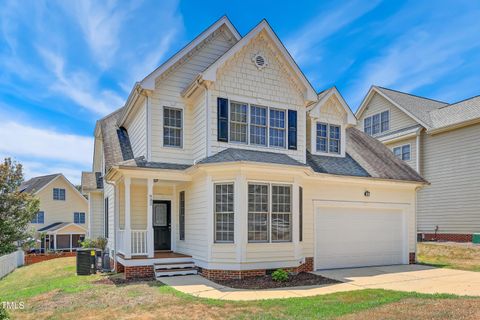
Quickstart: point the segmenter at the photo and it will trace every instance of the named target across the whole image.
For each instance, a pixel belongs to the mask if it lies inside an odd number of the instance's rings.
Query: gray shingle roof
[[[448,103],[434,100],[409,94],[394,90],[376,86],[376,88],[396,103],[402,107],[423,122],[429,126],[433,126],[433,124],[430,116],[430,112],[437,109],[448,105]]]
[[[103,178],[101,174],[101,172],[82,172],[81,181],[82,191],[92,190],[103,189]]]
[[[36,192],[45,186],[49,183],[54,179],[61,175],[60,173],[56,173],[58,174],[54,174],[36,177],[32,178],[29,180],[24,182],[20,185],[19,190],[21,192],[34,193]]]
[[[182,170],[186,169],[192,165],[189,165],[172,163],[154,162],[150,162],[146,161],[145,157],[142,156],[137,158],[124,161],[118,163],[119,166],[133,167],[142,168],[166,169],[169,170]]]
[[[56,222],[54,223],[49,225],[42,228],[37,231],[40,232],[50,232],[54,231],[59,230],[73,223],[69,222]]]
[[[331,174],[335,175],[352,176],[369,177],[370,175],[347,153],[345,157],[336,157],[320,155],[314,155],[307,151],[307,163],[315,172]]]
[[[306,166],[303,164],[285,154],[270,152],[249,150],[233,148],[228,148],[214,155],[204,159],[199,162],[199,164],[217,163],[232,162],[237,162],[242,161],[253,162],[266,163],[287,165],[298,166]]]
[[[476,96],[471,98],[443,107],[431,112],[431,116],[434,128],[439,128],[457,124],[463,122],[480,118],[480,96]]]
[[[127,131],[123,128],[118,127],[117,123],[122,114],[123,107],[110,114],[99,121],[102,135],[105,163],[107,170],[112,166],[122,161],[128,160],[133,158],[133,154]]]
[[[348,128],[346,131],[346,151],[371,177],[385,179],[403,180],[421,182],[428,182],[405,162],[396,158],[392,152],[383,143],[355,128]]]

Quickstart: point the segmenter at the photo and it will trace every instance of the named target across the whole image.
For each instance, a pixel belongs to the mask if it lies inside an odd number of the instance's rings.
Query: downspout
[[[420,139],[421,130],[420,129],[417,133],[416,138],[416,168],[418,173],[420,174]]]

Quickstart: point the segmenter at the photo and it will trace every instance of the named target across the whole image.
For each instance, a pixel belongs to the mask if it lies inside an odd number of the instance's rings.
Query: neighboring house
[[[83,173],[84,192],[89,194],[93,230],[104,231],[108,238],[108,245],[116,270],[125,272],[126,277],[148,277],[199,272],[209,278],[238,278],[265,273],[268,269],[283,268],[296,271],[319,269],[408,263],[415,260],[416,241],[415,222],[416,190],[427,182],[405,163],[397,159],[379,142],[354,128],[357,120],[335,87],[317,94],[265,19],[242,38],[227,18],[223,17],[134,87],[124,106],[96,123],[92,172]]]
[[[475,97],[451,104],[376,86],[372,86],[355,115],[359,121],[358,128],[381,141],[400,159],[402,159],[429,181],[430,185],[419,191],[417,198],[417,229],[420,238],[459,241],[472,241],[472,233],[480,233],[480,97]]]
[[[72,250],[79,247],[79,241],[83,240],[88,234],[88,201],[61,173],[36,177],[24,182],[20,187],[20,191],[34,194],[40,200],[40,209],[31,222],[29,227],[35,231],[36,238],[40,240],[41,233],[46,235],[41,243],[42,249],[53,250]]]

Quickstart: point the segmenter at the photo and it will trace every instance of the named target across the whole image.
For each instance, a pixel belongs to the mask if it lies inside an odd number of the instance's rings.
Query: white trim
[[[328,93],[321,98],[318,102],[309,107],[308,112],[310,116],[315,118],[319,118],[321,114],[321,110],[324,104],[329,100],[332,95],[335,95],[339,101],[344,110],[347,114],[347,124],[352,126],[357,125],[357,119],[351,109],[342,96],[336,87],[330,88]]]
[[[261,22],[239,41],[233,46],[223,55],[212,64],[204,71],[200,74],[203,80],[216,82],[217,71],[223,64],[246,45],[263,30],[268,34],[282,54],[285,59],[293,70],[298,78],[304,86],[306,90],[304,94],[304,99],[308,101],[317,101],[318,99],[316,92],[300,69],[265,19],[261,21]]]
[[[391,150],[394,154],[395,155],[394,149],[399,148],[401,148],[400,149],[402,153],[402,157],[397,159],[404,161],[410,161],[412,160],[411,143],[406,143],[404,144],[398,145],[391,147]],[[409,151],[409,159],[404,160],[403,157],[403,150],[402,150],[404,146],[409,146],[410,150]]]
[[[411,207],[411,204],[407,203],[383,202],[350,201],[329,200],[317,199],[313,199],[313,219],[314,241],[313,246],[314,266],[314,270],[318,270],[318,260],[316,256],[317,250],[318,233],[316,232],[317,209],[322,207],[339,208],[347,208],[394,209],[401,210],[402,218],[403,244],[402,242],[403,256],[403,264],[409,264],[409,250],[408,227],[408,219],[406,218],[408,211]],[[416,238],[416,229],[413,232]]]
[[[150,97],[151,96],[147,95],[145,105],[146,103],[146,130],[147,150],[146,154],[147,160],[147,161],[151,161],[152,155],[152,123],[151,119],[152,117],[152,113],[150,101]]]
[[[417,132],[416,139],[416,169],[419,174],[420,174],[420,150],[421,146],[420,136],[420,132]]]
[[[271,269],[284,268],[294,268],[299,266],[305,262],[305,258],[304,257],[298,259],[263,262],[252,262],[238,263],[212,262],[208,262],[204,260],[193,258],[195,265],[202,268],[216,270],[232,270],[236,271],[241,270]]]
[[[216,22],[204,31],[192,41],[179,51],[173,56],[160,66],[144,78],[140,83],[141,87],[151,90],[155,90],[155,79],[157,78],[171,67],[197,46],[214,32],[218,29],[225,25],[233,35],[237,42],[242,38],[228,18],[227,16],[223,16]]]
[[[174,107],[163,105],[162,110],[162,127],[161,134],[162,148],[170,148],[184,150],[184,146],[185,124],[185,109],[182,105],[182,107]],[[181,129],[181,137],[180,146],[170,145],[165,145],[165,138],[164,134],[165,130],[165,109],[167,108],[176,111],[180,111],[181,113],[181,122],[182,120],[180,131]],[[175,127],[169,126],[169,128],[177,129],[179,128]]]

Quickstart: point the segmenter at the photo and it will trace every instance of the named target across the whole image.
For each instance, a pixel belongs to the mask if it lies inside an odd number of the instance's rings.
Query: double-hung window
[[[373,135],[387,131],[390,129],[389,124],[390,119],[388,110],[387,110],[380,113],[375,114],[364,119],[364,132],[370,135]]]
[[[286,129],[285,122],[285,110],[270,109],[270,120],[269,145],[274,147],[278,147],[285,148],[285,133]]]
[[[182,110],[180,109],[168,107],[164,107],[164,116],[163,133],[164,137],[163,138],[164,146],[171,147],[182,147],[182,133],[183,127],[182,114]]]
[[[238,103],[234,102],[231,102],[230,107],[230,141],[234,142],[247,143],[247,133],[248,125],[247,121],[248,117],[247,116],[248,108],[247,104]]]
[[[215,192],[215,242],[226,243],[234,243],[234,183],[219,183],[221,184],[214,184]]]
[[[74,212],[74,223],[79,224],[85,224],[85,213],[83,212]]]
[[[179,240],[185,240],[185,191],[181,191],[179,194]]]
[[[326,153],[334,153],[338,154],[341,153],[341,127],[337,125],[322,123],[318,122],[316,129],[316,151]]]
[[[54,188],[53,191],[53,200],[60,200],[64,201],[65,199],[65,189],[61,188]]]
[[[251,105],[250,110],[250,143],[254,145],[258,145],[267,146],[267,108],[253,105]]]
[[[292,240],[292,207],[291,186],[285,185],[250,183],[248,186],[248,242],[283,242]]]
[[[399,159],[406,161],[410,160],[411,159],[411,155],[410,144],[406,144],[408,145],[405,145],[393,148],[393,152],[395,156]]]
[[[31,223],[34,224],[43,224],[44,222],[44,211],[40,211],[35,214],[36,215],[32,218]]]

